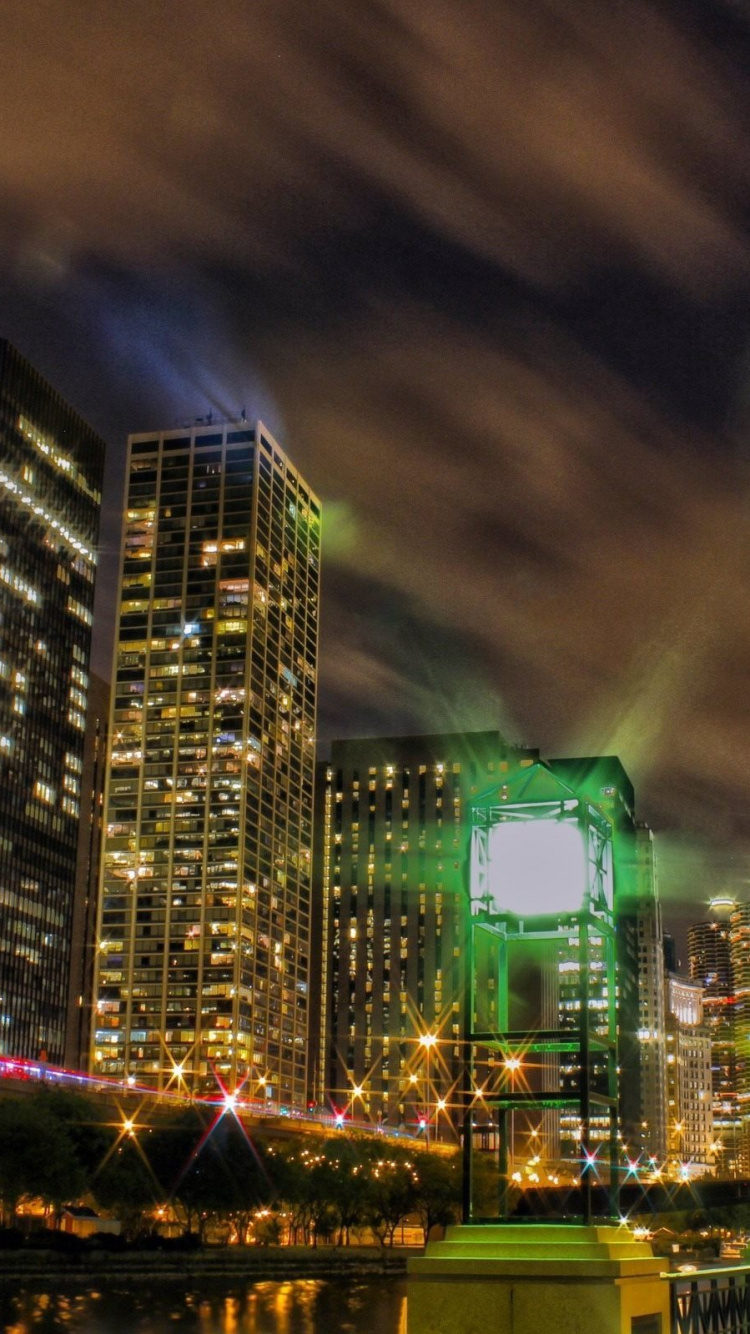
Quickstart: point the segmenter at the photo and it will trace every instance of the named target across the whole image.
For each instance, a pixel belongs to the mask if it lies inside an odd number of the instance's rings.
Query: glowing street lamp
[[[424,1050],[426,1054],[426,1087],[425,1091],[426,1097],[426,1115],[424,1127],[420,1121],[420,1129],[424,1129],[426,1146],[429,1147],[429,1108],[431,1092],[430,1065],[430,1053],[435,1046],[438,1040],[436,1035],[431,1032],[426,1032],[419,1037],[419,1044]]]

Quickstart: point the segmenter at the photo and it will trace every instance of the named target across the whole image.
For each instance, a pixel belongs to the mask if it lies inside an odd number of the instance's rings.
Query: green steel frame
[[[508,1218],[510,1177],[509,1154],[509,1118],[515,1110],[576,1109],[581,1135],[581,1216],[586,1224],[593,1216],[593,1190],[597,1161],[592,1147],[591,1122],[594,1112],[608,1116],[609,1215],[619,1216],[617,1005],[616,945],[612,885],[612,826],[604,814],[588,800],[582,800],[541,765],[535,766],[562,791],[550,802],[548,780],[544,800],[534,800],[533,774],[521,774],[521,782],[478,798],[472,809],[472,837],[477,884],[468,886],[465,956],[463,1134],[464,1222],[472,1221],[472,1161],[474,1136],[475,1074],[477,1050],[496,1053],[504,1060],[519,1054],[567,1054],[577,1058],[577,1078],[573,1087],[518,1093],[511,1085],[489,1100],[498,1112],[500,1188],[498,1218]],[[489,886],[488,834],[494,825],[503,820],[554,818],[576,823],[585,841],[587,874],[580,912],[523,919],[511,913],[493,911]],[[509,1029],[509,956],[522,943],[563,940],[574,932],[577,942],[580,1018],[576,1028]],[[477,1027],[476,949],[479,932],[496,945],[496,1025],[491,1029]],[[601,1009],[593,1015],[591,1001],[591,937],[601,943],[606,981],[606,1026],[601,1023]],[[594,1088],[593,1065],[605,1074]]]

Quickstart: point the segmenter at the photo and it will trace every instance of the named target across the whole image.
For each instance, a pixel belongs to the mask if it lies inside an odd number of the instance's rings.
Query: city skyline
[[[175,35],[163,13],[146,30],[127,9],[93,26],[54,20],[60,0],[50,0],[44,22],[19,3],[8,41],[12,74],[0,93],[0,111],[13,128],[0,151],[4,331],[111,444],[98,621],[111,617],[125,435],[197,416],[247,414],[266,420],[326,498],[328,514],[320,737],[493,728],[546,754],[619,754],[637,786],[645,818],[660,835],[664,910],[748,886],[750,785],[742,759],[750,739],[742,698],[747,648],[746,529],[750,240],[747,229],[748,21],[740,6],[628,2],[605,25],[596,6],[502,4],[492,15],[478,4],[463,20],[442,0],[427,20],[416,0],[389,0],[339,16],[290,0],[253,16],[228,0],[216,25],[199,12]]]

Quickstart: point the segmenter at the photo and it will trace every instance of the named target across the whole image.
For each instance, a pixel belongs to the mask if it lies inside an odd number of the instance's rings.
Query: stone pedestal
[[[659,1277],[666,1263],[654,1256],[649,1242],[636,1240],[628,1226],[591,1226],[521,1223],[517,1224],[471,1224],[448,1228],[445,1240],[429,1243],[424,1256],[408,1261],[408,1334],[669,1334],[669,1284]]]

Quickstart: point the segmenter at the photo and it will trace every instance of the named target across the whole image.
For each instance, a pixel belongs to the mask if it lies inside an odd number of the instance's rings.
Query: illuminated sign
[[[585,844],[582,831],[578,824],[568,820],[527,818],[500,821],[489,830],[484,885],[484,905],[492,912],[509,912],[524,917],[581,911],[586,896],[587,876]]]

